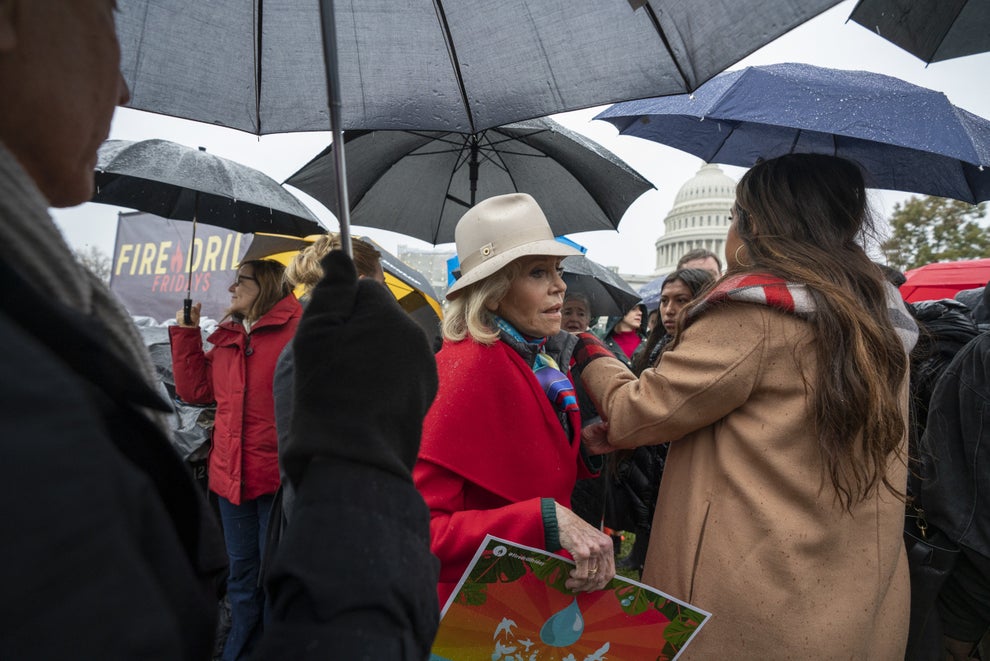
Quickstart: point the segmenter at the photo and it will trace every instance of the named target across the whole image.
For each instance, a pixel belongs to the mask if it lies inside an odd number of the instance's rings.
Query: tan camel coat
[[[832,483],[825,478],[811,419],[809,393],[817,369],[809,325],[795,317],[769,307],[729,301],[706,313],[684,331],[681,344],[664,355],[659,368],[645,371],[638,381],[619,361],[606,358],[591,362],[582,379],[610,423],[609,442],[621,448],[671,441],[642,581],[713,613],[680,659],[861,659],[875,661],[904,659],[909,611],[908,567],[902,540],[904,505],[884,488],[846,513],[834,503]],[[901,491],[906,486],[905,441],[889,465],[888,478]],[[903,386],[906,422],[907,389]]]

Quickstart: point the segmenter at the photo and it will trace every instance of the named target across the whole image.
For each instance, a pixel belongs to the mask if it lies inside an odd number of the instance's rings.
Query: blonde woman
[[[577,251],[554,240],[548,222],[534,198],[521,193],[487,198],[465,213],[454,230],[462,275],[446,294],[449,302],[443,325],[444,345],[437,355],[439,391],[424,423],[422,445],[412,477],[430,509],[431,546],[441,563],[438,595],[443,605],[487,533],[550,551],[567,550],[577,562],[567,583],[573,590],[600,590],[615,574],[611,539],[573,513],[568,506],[576,478],[592,476],[583,454],[581,418],[573,385],[566,374],[576,337],[560,329],[565,288],[559,262]]]

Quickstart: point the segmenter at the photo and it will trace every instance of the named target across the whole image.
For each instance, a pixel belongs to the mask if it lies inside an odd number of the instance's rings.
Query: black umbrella
[[[849,18],[926,62],[930,63],[990,51],[990,3],[985,0],[860,0]]]
[[[590,314],[591,318],[603,316],[622,316],[641,300],[641,296],[614,272],[589,259],[585,255],[567,257],[562,260],[563,278],[566,284],[568,293],[578,292],[588,297],[590,305]]]
[[[206,152],[163,140],[126,141],[109,139],[99,149],[95,175],[96,191],[92,201],[126,207],[168,218],[194,221],[190,251],[194,247],[196,223],[201,222],[241,232],[267,232],[300,236],[325,232],[311,212],[287,190],[262,172]],[[187,312],[191,305],[191,288],[183,304]],[[194,261],[190,254],[189,265],[190,271]]]
[[[477,201],[495,195],[516,192],[530,193],[542,206],[556,235],[591,230],[615,229],[630,204],[654,186],[617,157],[597,143],[548,119],[536,119],[467,135],[441,131],[395,131],[347,132],[343,135],[348,155],[347,178],[353,224],[396,231],[434,244],[454,241],[454,226],[465,211]],[[334,185],[335,170],[332,145],[284,182],[302,190],[334,210],[338,206]]]
[[[444,130],[471,133],[521,120],[621,100],[690,91],[715,74],[839,1],[831,0],[710,0],[704,3],[679,0],[573,0],[565,3],[540,0],[349,0],[284,0],[266,3],[237,0],[119,0],[116,21],[122,52],[121,68],[131,93],[130,107],[239,129],[258,134],[331,129],[338,145],[344,129]],[[338,199],[347,199],[343,148],[336,154]],[[345,247],[349,242],[349,204],[336,210]]]

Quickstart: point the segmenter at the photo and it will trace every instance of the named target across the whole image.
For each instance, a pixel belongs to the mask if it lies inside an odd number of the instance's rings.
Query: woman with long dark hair
[[[635,541],[630,552],[619,564],[624,569],[631,569],[642,573],[651,534],[653,517],[667,452],[667,444],[641,446],[631,450],[622,450],[608,460],[607,478],[609,494],[606,511],[606,525],[614,529],[628,530],[635,533]],[[634,357],[633,370],[636,375],[648,368],[656,366],[664,350],[674,338],[680,312],[707,289],[716,279],[712,271],[696,268],[681,268],[667,275],[662,285],[658,313],[658,322],[650,331],[648,339]]]
[[[685,652],[687,658],[902,659],[905,652],[910,599],[907,562],[902,538],[906,476],[908,353],[918,333],[896,290],[887,284],[858,241],[871,229],[862,174],[854,163],[827,155],[793,154],[756,164],[739,182],[726,247],[728,273],[711,291],[685,309],[680,329],[657,367],[634,377],[586,333],[577,351],[583,380],[609,422],[607,437],[600,435],[601,450],[671,441],[642,580],[715,614]]]
[[[209,490],[217,494],[230,567],[227,582],[232,621],[222,658],[226,661],[248,657],[263,628],[264,597],[258,579],[270,511],[279,480],[273,394],[273,378],[277,358],[295,331],[303,310],[283,279],[284,267],[275,261],[257,260],[242,263],[230,288],[231,305],[219,327],[206,339],[213,347],[204,353],[199,327],[200,303],[192,307],[190,324],[184,325],[182,310],[176,314],[179,325],[169,328],[177,395],[184,401],[197,404],[216,402],[217,407],[208,467]]]
[[[670,273],[662,283],[657,323],[650,331],[648,338],[642,348],[636,355],[633,362],[633,372],[638,375],[645,369],[656,365],[664,348],[673,340],[680,312],[712,284],[717,278],[710,270],[695,268],[681,268]]]

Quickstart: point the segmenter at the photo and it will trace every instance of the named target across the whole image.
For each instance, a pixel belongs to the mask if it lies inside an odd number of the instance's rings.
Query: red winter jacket
[[[210,490],[236,504],[275,492],[279,484],[279,477],[273,395],[273,377],[277,359],[284,346],[292,339],[302,313],[302,308],[294,296],[289,294],[253,324],[249,335],[240,322],[226,321],[206,340],[215,346],[204,354],[199,329],[173,326],[169,329],[177,396],[187,402],[197,404],[218,403],[208,470]]]
[[[532,370],[516,351],[501,341],[489,346],[467,340],[459,342],[446,342],[436,357],[439,376],[439,392],[424,422],[422,444],[412,477],[430,510],[432,551],[442,561],[438,589],[441,607],[445,603],[487,533],[524,545],[544,549],[545,537],[540,498],[552,498],[567,508],[576,478],[592,476],[580,456],[580,414],[572,416],[573,437],[568,440],[554,410]]]

